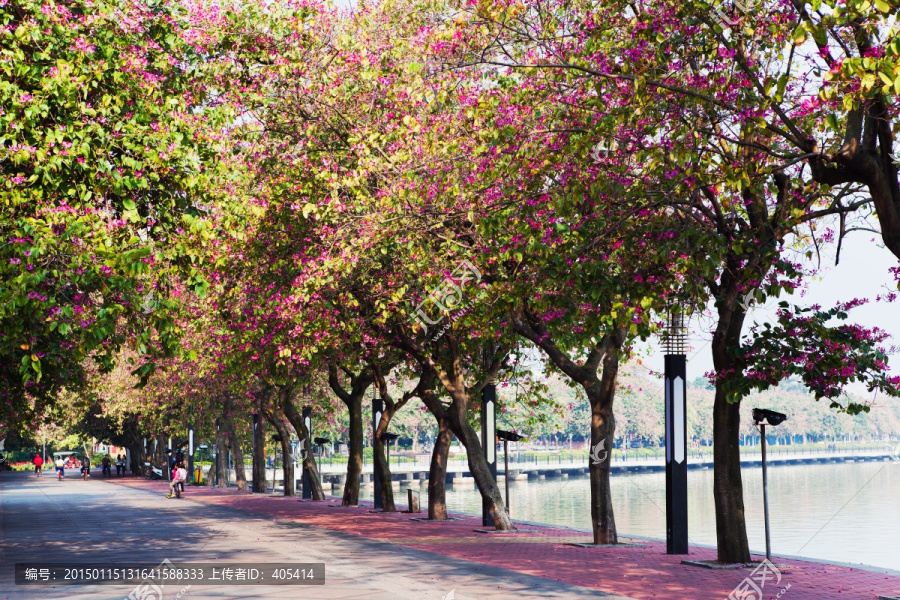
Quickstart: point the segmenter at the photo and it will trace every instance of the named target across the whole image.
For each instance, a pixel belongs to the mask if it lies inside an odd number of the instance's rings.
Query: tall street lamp
[[[373,386],[372,416],[373,434],[372,438],[373,462],[376,458],[374,454],[375,444],[375,436],[377,435],[378,427],[384,411],[384,403],[382,399],[375,396],[375,389]],[[383,483],[377,468],[373,468],[373,476],[374,488],[373,492],[374,508],[383,510],[382,489]]]
[[[329,444],[330,440],[326,438],[316,437],[314,440],[315,444],[319,446],[320,457],[323,457],[324,451],[324,445]],[[312,458],[316,464],[316,468],[321,484],[323,480],[323,475],[319,465],[317,464],[315,458],[314,454]]]
[[[482,390],[481,425],[483,453],[494,485],[496,485],[497,476],[496,437],[496,419],[497,401],[496,386],[493,381],[488,381]],[[483,361],[485,372],[488,372],[499,349],[499,345],[490,342],[484,350]],[[490,512],[491,501],[482,499],[482,519],[484,527],[493,526],[493,521]]]
[[[687,448],[686,427],[686,363],[687,329],[685,319],[685,308],[675,303],[669,310],[667,329],[663,340],[665,349],[665,429],[666,451],[666,502],[667,554],[688,554],[688,493],[686,452]]]
[[[199,455],[199,460],[201,464],[201,477],[197,479],[197,483],[201,483],[202,482],[202,467],[203,455],[203,451],[207,450],[210,447],[206,444],[200,444],[199,446],[198,444],[198,449],[200,456]]]
[[[524,437],[512,431],[498,430],[496,432],[498,438],[503,441],[504,453],[504,461],[505,469],[504,473],[505,481],[506,505],[507,513],[510,514],[509,491],[509,479],[508,456],[508,442],[511,441],[518,442]]]
[[[768,499],[767,492],[767,473],[766,450],[766,425],[776,426],[784,422],[787,418],[785,414],[766,409],[753,408],[752,412],[752,416],[755,423],[759,426],[761,437],[761,449],[762,465],[764,508],[766,548],[766,557],[771,563],[770,533]]]
[[[301,463],[302,499],[312,499],[312,494],[311,483],[306,469],[305,469]],[[312,409],[310,406],[302,407],[301,417],[306,429],[307,436],[312,436],[312,428],[311,421]],[[301,461],[307,447],[311,450],[311,441],[308,439],[302,439],[299,443],[302,447],[299,448]]]
[[[275,442],[273,456],[273,495],[275,492],[276,473],[277,467],[277,463],[278,445],[282,440],[282,436],[279,434],[273,434],[272,437],[273,442]],[[283,485],[288,486],[287,481]],[[284,462],[284,456],[283,459]]]

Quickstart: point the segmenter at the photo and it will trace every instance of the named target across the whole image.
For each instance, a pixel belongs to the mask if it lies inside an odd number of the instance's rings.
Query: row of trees
[[[4,428],[26,428],[65,392],[78,394],[113,435],[126,435],[139,457],[138,436],[184,434],[186,423],[232,440],[251,412],[280,433],[287,454],[291,431],[310,449],[298,406],[310,405],[333,421],[347,415],[350,459],[343,504],[357,504],[367,394],[377,393],[386,403],[378,434],[414,403],[425,405],[437,429],[429,487],[429,518],[446,518],[442,476],[452,435],[466,447],[470,470],[499,530],[513,527],[485,461],[476,425],[480,394],[492,382],[515,382],[536,421],[550,410],[546,388],[520,365],[539,351],[548,370],[587,397],[591,445],[614,445],[619,367],[632,357],[634,344],[655,334],[672,307],[713,307],[712,420],[719,561],[749,561],[739,457],[742,399],[792,376],[838,411],[861,413],[869,407],[841,394],[852,381],[896,397],[900,378],[888,376],[883,332],[845,323],[858,299],[830,309],[782,304],[774,324],[745,328],[748,304],[797,290],[811,272],[800,258],[856,229],[878,226],[885,246],[900,258],[900,186],[893,156],[900,47],[894,2],[778,3],[717,19],[709,3],[695,2],[383,0],[344,13],[310,0],[211,6],[190,2],[62,2],[48,10],[37,2],[11,0],[0,8],[4,79],[0,137],[4,183],[2,320]],[[617,542],[608,461],[589,465],[594,542]],[[376,469],[390,477],[379,434],[374,436]],[[392,486],[383,486],[384,507],[393,511]],[[310,458],[302,466],[318,482]]]

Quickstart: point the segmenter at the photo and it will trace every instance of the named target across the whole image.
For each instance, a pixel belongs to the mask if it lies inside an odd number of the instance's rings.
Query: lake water
[[[900,570],[900,462],[865,462],[815,465],[777,466],[769,468],[769,489],[772,554],[800,556],[839,562],[862,564]],[[589,482],[586,476],[510,483],[511,516],[516,520],[531,521],[590,530]],[[614,510],[619,533],[665,539],[665,473],[613,475]],[[689,471],[689,537],[692,544],[716,545],[712,468],[705,470]],[[750,547],[753,552],[765,553],[761,468],[743,468],[744,496]],[[447,504],[450,511],[481,514],[481,500],[474,486],[448,486]],[[427,502],[427,486],[421,486],[423,512]],[[361,496],[371,498],[372,487],[361,489]],[[405,491],[396,500],[405,503]]]

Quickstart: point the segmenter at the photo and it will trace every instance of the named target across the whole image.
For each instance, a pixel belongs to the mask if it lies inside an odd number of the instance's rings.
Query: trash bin
[[[408,513],[421,513],[420,504],[420,496],[419,492],[408,488]]]
[[[194,482],[198,484],[202,484],[202,469],[200,468],[196,468],[194,474]]]

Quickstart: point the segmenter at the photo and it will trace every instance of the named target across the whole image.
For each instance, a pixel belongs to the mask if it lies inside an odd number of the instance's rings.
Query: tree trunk
[[[378,474],[382,483],[381,489],[383,512],[396,512],[392,484],[392,475],[385,454],[385,445],[381,438],[383,433],[387,431],[391,419],[393,415],[386,403],[374,436],[373,443],[373,447],[374,469]]]
[[[284,496],[296,496],[296,485],[294,473],[293,462],[291,458],[290,449],[291,439],[289,430],[275,411],[267,411],[266,417],[276,430],[281,438],[283,480]],[[277,465],[273,463],[273,468],[277,468]]]
[[[144,454],[143,445],[140,439],[129,446],[130,462],[130,469],[133,475],[138,476],[142,475],[144,471],[144,464],[146,457]]]
[[[603,337],[590,352],[582,364],[577,364],[550,339],[538,318],[524,310],[512,320],[516,331],[542,349],[556,366],[584,389],[591,406],[591,441],[589,465],[591,497],[591,512],[594,544],[617,544],[617,538],[610,484],[610,471],[615,432],[615,423],[613,407],[619,364],[619,353],[626,340],[627,330],[622,326]],[[602,375],[597,376],[602,366]]]
[[[728,403],[723,392],[717,389],[714,406],[714,493],[716,512],[718,561],[725,563],[741,563],[751,561],[746,531],[739,449],[740,403]]]
[[[314,501],[324,501],[325,497],[318,471],[312,452],[312,446],[313,442],[303,420],[302,415],[296,408],[289,394],[281,394],[281,405],[285,415],[298,433],[301,445],[302,467],[311,488],[311,496]]]
[[[713,414],[714,440],[714,493],[717,531],[717,561],[724,563],[745,563],[751,561],[746,530],[740,458],[740,402],[728,403],[723,382],[717,380]],[[736,367],[730,353],[739,346],[743,315],[723,305],[719,311],[719,320],[712,341],[712,352],[716,373],[730,373]]]
[[[252,432],[253,438],[252,460],[253,468],[252,475],[253,479],[252,484],[252,491],[256,493],[266,493],[267,489],[267,485],[265,475],[266,471],[265,466],[265,426],[266,420],[263,408],[263,401],[261,396],[258,401],[257,410],[257,416],[258,422],[255,431]]]
[[[220,426],[216,435],[217,453],[215,464],[216,471],[219,480],[218,484],[218,488],[227,488],[229,475],[227,467],[227,459],[226,436],[224,426]]]
[[[452,440],[452,433],[448,419],[436,417],[438,424],[438,432],[432,453],[430,466],[428,486],[428,518],[435,520],[446,520],[448,517],[446,505],[446,478],[450,444]]]
[[[161,467],[164,477],[165,475],[166,462],[164,458],[163,448],[163,444],[160,437],[156,437],[154,440],[153,457],[153,461],[152,461],[155,466]]]
[[[231,447],[236,477],[236,483],[239,491],[247,491],[248,488],[244,466],[243,455],[236,433],[232,412],[233,408],[233,400],[229,399],[226,403],[226,414],[224,420],[223,426],[228,442]]]
[[[466,412],[466,404],[455,397],[449,411],[451,426],[454,432],[466,448],[468,465],[483,500],[487,501],[489,514],[496,529],[502,531],[506,531],[514,529],[501,494],[500,489],[490,471],[478,434],[469,423]],[[458,391],[458,387],[451,394]]]
[[[446,479],[449,450],[453,434],[447,410],[440,401],[434,390],[437,380],[437,373],[431,368],[423,367],[418,387],[418,396],[438,423],[438,433],[433,447],[429,472],[428,489],[428,518],[435,520],[446,520],[448,516],[446,506]]]
[[[360,481],[362,473],[363,434],[362,400],[365,390],[358,394],[351,393],[351,397],[345,403],[349,412],[349,438],[347,476],[342,502],[342,506],[357,506],[359,502]]]
[[[341,367],[350,379],[351,387],[349,392],[344,389],[339,382],[338,375],[339,368],[337,364],[329,363],[328,367],[329,375],[329,385],[334,392],[348,408],[349,418],[349,434],[347,476],[342,502],[342,506],[356,506],[359,502],[359,489],[362,470],[363,440],[363,428],[362,401],[367,389],[374,380],[374,375],[371,369],[365,369],[356,376],[348,369]]]
[[[618,544],[610,484],[611,457],[615,436],[615,422],[613,408],[618,369],[618,351],[614,350],[606,353],[603,359],[603,370],[599,385],[593,386],[586,390],[592,409],[591,431],[592,457],[590,463],[591,513],[594,544]]]

